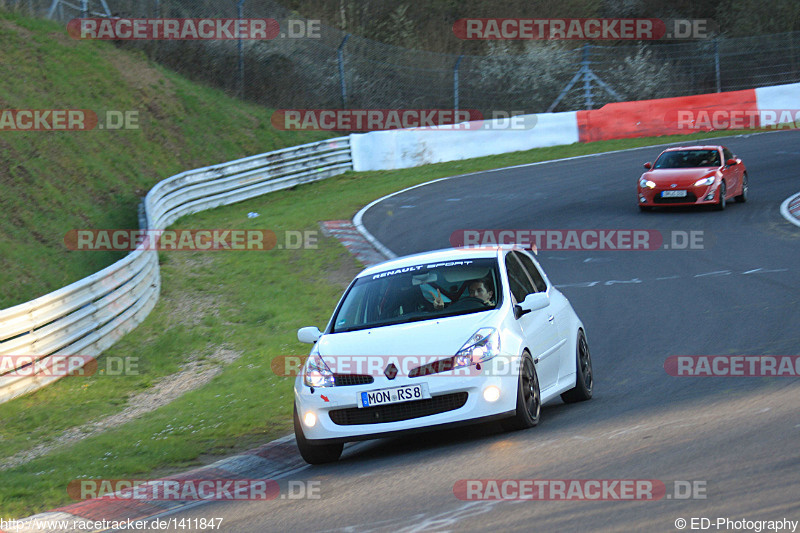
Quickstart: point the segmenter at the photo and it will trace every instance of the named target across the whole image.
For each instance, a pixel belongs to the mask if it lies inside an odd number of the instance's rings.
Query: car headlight
[[[707,186],[713,184],[715,180],[715,176],[708,176],[708,177],[697,180],[693,185],[697,187],[702,186]]]
[[[304,366],[303,374],[304,378],[304,382],[306,386],[318,388],[319,387],[329,387],[334,386],[334,376],[330,369],[322,358],[318,353],[314,352],[308,358]]]
[[[469,366],[475,364],[486,361],[496,356],[500,353],[500,340],[498,331],[494,328],[482,328],[475,332],[456,354],[454,358],[454,368]]]
[[[639,182],[640,187],[643,188],[655,188],[656,184],[652,180],[648,180],[644,178],[641,178]]]

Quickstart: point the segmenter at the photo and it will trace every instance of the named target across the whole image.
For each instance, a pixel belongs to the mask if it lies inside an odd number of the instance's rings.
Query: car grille
[[[693,203],[697,201],[697,198],[695,194],[687,191],[687,195],[684,197],[669,197],[665,198],[661,197],[660,193],[656,193],[653,199],[653,202],[659,204],[682,203]]]
[[[357,385],[370,384],[374,382],[374,378],[369,375],[347,374],[334,374],[334,386],[352,386]]]
[[[329,413],[332,421],[338,425],[351,425],[385,423],[413,419],[458,409],[467,403],[468,392],[459,392],[434,397],[427,399],[363,408],[350,408],[333,410]]]

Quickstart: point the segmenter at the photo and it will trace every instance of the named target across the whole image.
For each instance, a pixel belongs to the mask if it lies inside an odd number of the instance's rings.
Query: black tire
[[[735,200],[740,203],[744,203],[747,201],[748,189],[748,176],[746,172],[743,175],[743,183],[742,194],[735,196]]]
[[[591,358],[587,341],[583,331],[579,330],[578,334],[576,352],[576,383],[575,387],[561,394],[562,400],[566,403],[573,403],[588,400],[592,398],[593,390],[593,372]]]
[[[343,448],[343,443],[317,445],[309,443],[304,436],[298,415],[296,405],[295,405],[293,414],[295,435],[298,448],[303,459],[310,464],[323,464],[337,461],[341,455]]]
[[[722,181],[719,188],[720,198],[718,202],[715,206],[715,210],[721,211],[725,209],[726,205],[726,185],[724,181]]]
[[[508,431],[527,429],[536,426],[539,422],[541,411],[541,397],[538,378],[531,354],[525,351],[520,366],[517,395],[516,412],[512,418],[504,419],[501,424]]]

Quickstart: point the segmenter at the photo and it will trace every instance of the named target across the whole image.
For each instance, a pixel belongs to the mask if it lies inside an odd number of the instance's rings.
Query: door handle
[[[553,323],[554,321],[554,317],[552,314],[548,316],[548,322]]]

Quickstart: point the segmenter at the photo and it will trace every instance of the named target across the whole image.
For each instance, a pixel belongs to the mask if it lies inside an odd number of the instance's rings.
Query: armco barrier
[[[139,248],[103,270],[63,288],[25,303],[0,311],[0,360],[5,356],[33,356],[43,363],[61,356],[78,355],[96,357],[144,320],[156,303],[161,288],[157,252]],[[330,177],[352,169],[352,163],[349,138],[342,137],[276,151],[182,173],[159,182],[144,199],[145,229],[164,229],[180,217],[200,211],[236,202],[281,189]],[[0,403],[50,384],[59,378],[46,371],[37,373],[0,364]]]

